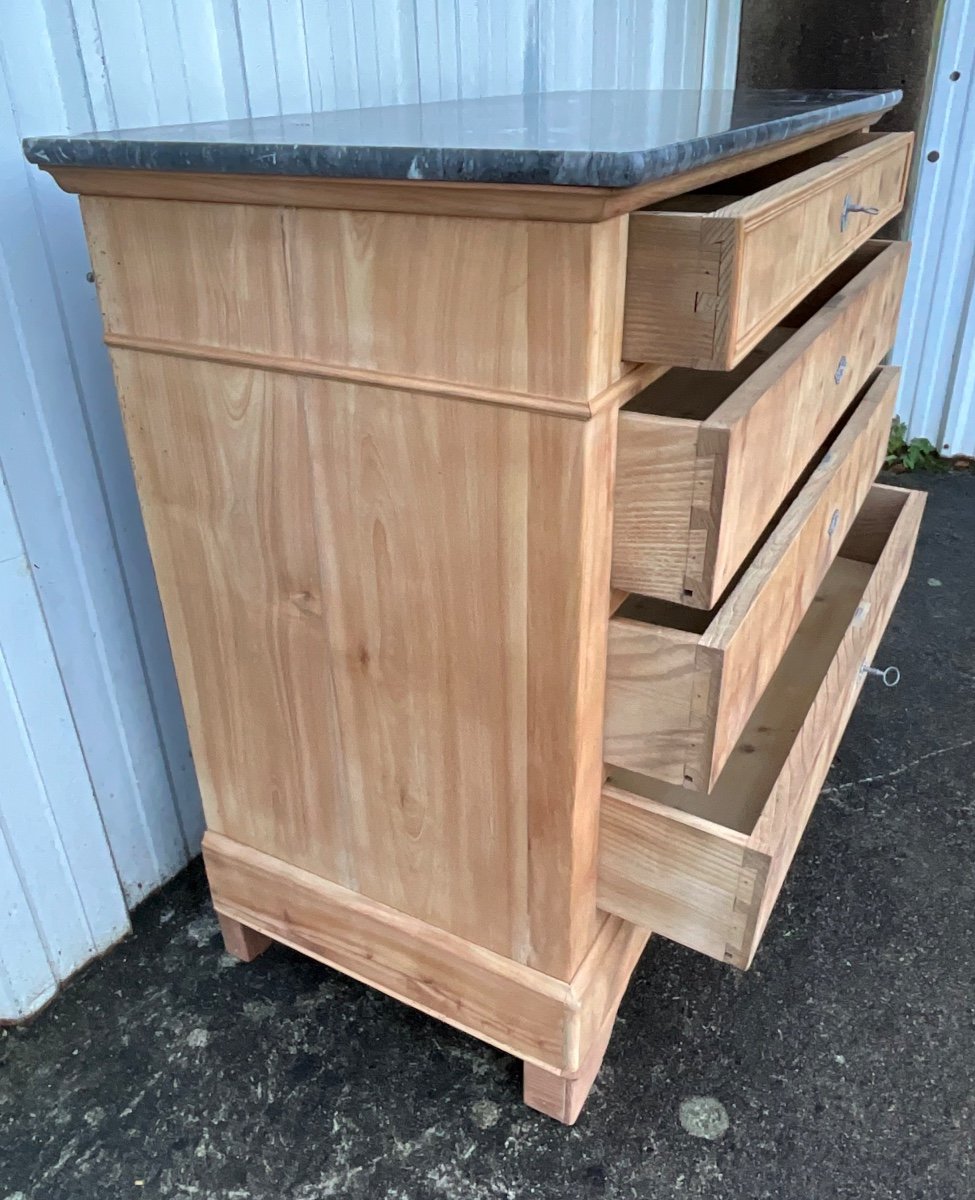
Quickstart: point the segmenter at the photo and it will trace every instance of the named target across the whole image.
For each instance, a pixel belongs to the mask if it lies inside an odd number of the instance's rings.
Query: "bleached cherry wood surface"
[[[609,567],[607,479],[614,452],[610,414],[587,422],[116,349],[114,359],[154,559],[166,609],[210,827],[544,970],[567,978],[586,950],[592,931],[593,787],[598,787]]]

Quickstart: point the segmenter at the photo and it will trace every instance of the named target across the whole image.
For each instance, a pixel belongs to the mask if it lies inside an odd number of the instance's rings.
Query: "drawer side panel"
[[[602,800],[597,901],[602,909],[724,962],[739,955],[756,905],[739,903],[739,894],[749,884],[743,877],[749,852],[742,839],[673,820],[665,813],[638,806],[613,789],[605,789]],[[749,859],[752,870],[762,874],[763,865]]]
[[[624,360],[691,365],[712,360],[716,331],[728,303],[729,269],[738,232],[736,223],[704,218],[694,214],[636,213],[630,215],[622,351]]]
[[[699,423],[625,412],[619,415],[618,447],[614,509],[612,582],[615,587],[641,593],[649,593],[674,602],[683,601],[689,547],[692,535],[690,524],[699,487],[698,478],[709,466],[698,461]]]
[[[701,759],[707,735],[697,713],[703,695],[707,704],[711,678],[720,666],[713,656],[702,658],[696,636],[617,617],[609,622],[603,756],[606,762],[631,768],[676,783],[683,783],[686,770]]]

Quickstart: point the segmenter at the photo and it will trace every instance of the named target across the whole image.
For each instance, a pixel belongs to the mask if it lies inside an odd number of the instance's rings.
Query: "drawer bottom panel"
[[[912,557],[925,498],[922,493],[875,485],[711,793],[706,795],[621,769],[611,769],[601,802],[598,899],[604,909],[717,959],[742,967],[749,967],[861,688],[865,671],[888,623]]]

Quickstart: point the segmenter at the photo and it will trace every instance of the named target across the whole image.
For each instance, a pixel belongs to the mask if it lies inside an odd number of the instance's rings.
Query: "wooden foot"
[[[245,962],[250,962],[261,954],[271,945],[272,939],[232,918],[217,911],[217,916],[227,953]]]
[[[580,1070],[569,1078],[528,1062],[524,1063],[524,1088],[523,1095],[525,1104],[567,1125],[573,1125],[580,1114],[602,1064],[615,1022],[618,1004],[612,1010],[599,1035],[594,1042]]]

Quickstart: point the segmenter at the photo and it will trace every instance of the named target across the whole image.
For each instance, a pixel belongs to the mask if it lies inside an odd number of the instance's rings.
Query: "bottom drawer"
[[[923,494],[875,484],[710,795],[613,767],[601,801],[598,900],[601,908],[701,952],[744,968],[750,964],[862,685],[864,673],[886,627],[909,567],[925,499]]]

